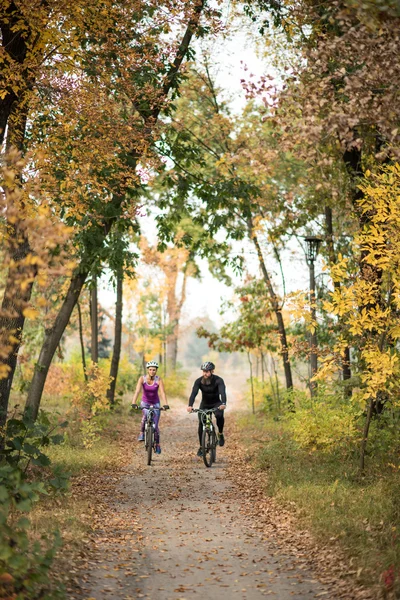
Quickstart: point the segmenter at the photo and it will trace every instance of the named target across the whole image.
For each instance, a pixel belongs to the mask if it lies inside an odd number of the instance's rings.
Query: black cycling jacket
[[[206,384],[202,383],[202,377],[198,378],[194,383],[192,391],[189,400],[189,406],[193,406],[194,401],[200,389],[202,393],[202,401],[201,403],[203,407],[214,407],[217,403],[226,404],[226,391],[224,382],[222,378],[213,374],[210,379],[210,383]]]

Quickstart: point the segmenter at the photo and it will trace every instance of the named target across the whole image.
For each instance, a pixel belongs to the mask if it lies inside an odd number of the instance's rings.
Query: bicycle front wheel
[[[208,429],[204,429],[202,435],[202,448],[203,460],[206,467],[211,467],[213,462],[212,455],[212,432]]]
[[[213,463],[217,462],[216,461],[216,456],[217,438],[216,433],[214,429],[213,428],[211,435],[211,458]]]
[[[154,435],[153,428],[149,426],[146,430],[145,435],[145,444],[147,455],[147,465],[151,464],[153,448],[154,440]]]

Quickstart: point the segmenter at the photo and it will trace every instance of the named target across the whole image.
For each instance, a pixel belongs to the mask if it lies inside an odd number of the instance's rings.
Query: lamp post
[[[309,267],[310,281],[310,302],[312,323],[315,324],[316,320],[316,308],[315,303],[316,299],[315,290],[315,272],[314,265],[322,239],[316,236],[306,236],[305,240],[307,244],[307,250],[306,259]],[[316,382],[311,381],[314,376],[317,372],[318,367],[317,354],[317,339],[316,328],[314,327],[309,336],[310,358],[310,389],[311,397],[313,397],[317,390],[317,386]]]

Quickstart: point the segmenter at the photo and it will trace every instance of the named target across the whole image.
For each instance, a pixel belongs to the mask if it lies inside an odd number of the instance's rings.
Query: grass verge
[[[41,535],[57,529],[61,533],[62,546],[57,554],[51,570],[52,587],[56,590],[64,588],[69,599],[74,598],[76,592],[84,583],[82,576],[86,569],[85,565],[91,560],[93,548],[92,538],[94,526],[105,505],[107,494],[112,493],[123,474],[123,467],[130,462],[133,442],[138,426],[138,421],[128,416],[127,407],[118,407],[115,411],[102,415],[97,437],[92,439],[89,445],[83,447],[81,436],[77,434],[72,423],[71,430],[67,434],[67,442],[61,445],[48,447],[47,453],[54,467],[59,467],[71,475],[69,490],[64,494],[53,497],[47,497],[37,504],[29,515],[33,535],[39,539]]]
[[[289,426],[283,422],[277,422],[257,415],[238,418],[238,424],[249,454],[256,469],[264,474],[263,483],[266,494],[294,510],[300,526],[308,529],[319,543],[326,544],[337,542],[347,557],[359,581],[365,585],[372,585],[380,582],[386,592],[391,593],[393,597],[400,597],[400,471],[383,456],[370,457],[367,476],[359,477],[356,456],[337,453],[310,451],[300,448],[292,438]]]

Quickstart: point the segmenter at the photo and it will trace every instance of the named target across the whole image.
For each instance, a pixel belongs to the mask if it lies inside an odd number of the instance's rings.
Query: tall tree
[[[126,156],[127,164],[136,168],[155,134],[155,128],[160,112],[166,105],[169,92],[177,89],[179,85],[179,72],[184,59],[189,50],[191,41],[199,26],[199,20],[204,8],[204,3],[200,2],[186,7],[180,14],[180,19],[187,18],[187,26],[172,58],[169,52],[167,57],[161,47],[166,26],[159,24],[153,28],[159,37],[156,47],[150,46],[148,36],[143,36],[140,41],[147,50],[145,56],[149,63],[144,62],[142,54],[138,66],[133,65],[129,72],[132,84],[126,93],[127,99],[138,118],[138,136],[131,144],[131,149]],[[105,208],[103,216],[98,222],[91,225],[87,233],[85,248],[79,269],[72,279],[63,304],[51,330],[47,331],[28,395],[26,409],[36,418],[47,373],[60,338],[67,324],[80,292],[88,274],[91,263],[102,248],[114,223],[123,215],[127,194],[116,189]],[[138,188],[138,182],[131,181],[132,196]],[[161,11],[155,10],[152,17],[162,19]],[[142,29],[148,30],[148,20]],[[165,13],[163,8],[163,18],[165,22]],[[176,15],[176,9],[171,12]],[[93,244],[95,239],[97,248]]]
[[[189,251],[184,248],[168,248],[163,252],[158,251],[155,247],[150,247],[145,242],[142,246],[142,255],[145,263],[150,264],[160,269],[164,277],[166,289],[166,312],[168,317],[166,343],[166,352],[167,368],[175,371],[177,361],[179,332],[179,328],[182,310],[186,297],[186,290],[188,277],[198,274],[198,269],[190,255]],[[182,280],[178,289],[178,276],[182,274]]]
[[[95,277],[92,283],[92,286],[90,292],[90,306],[91,328],[91,359],[93,363],[98,363],[99,353],[99,321],[98,300],[98,296],[97,277]]]
[[[165,183],[168,188],[163,197],[166,214],[163,218],[176,220],[177,206],[182,214],[190,214],[204,229],[205,236],[213,236],[218,232],[223,232],[232,239],[242,239],[246,234],[256,249],[262,275],[267,285],[280,333],[282,358],[287,389],[293,386],[286,329],[282,313],[283,301],[274,287],[272,274],[266,264],[260,239],[260,233],[265,240],[266,234],[274,248],[292,233],[295,228],[292,221],[290,229],[283,226],[280,209],[286,200],[288,184],[298,184],[299,168],[295,161],[279,153],[269,127],[260,125],[252,107],[248,106],[241,119],[236,119],[230,112],[229,106],[222,100],[206,65],[204,72],[193,72],[189,90],[182,99],[178,107],[165,149],[175,162],[174,167],[165,173]],[[207,140],[201,135],[206,122],[208,133]],[[304,225],[304,219],[298,218],[297,228]]]
[[[96,47],[94,40],[98,39],[97,48],[111,42],[111,25],[116,23],[119,8],[106,0],[98,0],[94,7],[78,1],[72,5],[66,2],[34,0],[30,2],[6,0],[0,6],[1,54],[0,132],[5,164],[15,173],[11,191],[7,189],[5,180],[1,183],[8,206],[5,216],[12,241],[5,257],[9,267],[0,316],[0,335],[2,346],[9,349],[1,354],[3,376],[0,382],[1,419],[5,418],[27,311],[40,259],[33,256],[36,250],[32,245],[33,232],[40,222],[40,211],[44,211],[44,197],[47,203],[52,196],[50,180],[54,181],[48,169],[42,168],[41,157],[45,149],[39,142],[43,141],[46,110],[49,104],[58,104],[58,124],[62,124],[62,111],[59,106],[67,96],[76,96],[76,90],[84,78],[82,74],[89,62],[87,40],[91,39],[90,52]],[[29,149],[29,170],[26,162],[14,159],[16,150],[22,156]],[[125,20],[129,12],[125,3],[119,9]],[[36,214],[38,224],[32,228],[32,214]],[[49,238],[44,242],[48,245],[60,243]],[[15,186],[20,187],[20,193],[14,193]],[[52,213],[62,216],[59,209]],[[91,164],[89,159],[80,164]],[[109,66],[104,72],[110,74]],[[100,80],[104,83],[104,75]]]
[[[122,323],[123,301],[123,272],[121,268],[116,277],[116,295],[115,316],[114,339],[113,351],[110,368],[110,379],[111,381],[110,386],[107,392],[107,397],[111,406],[115,404],[115,394],[118,372],[121,352],[122,336]]]

